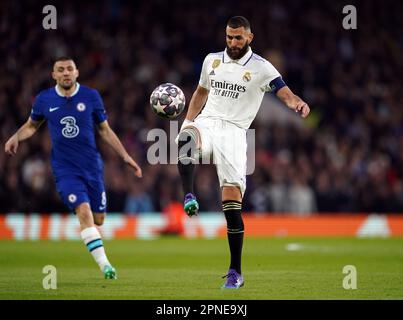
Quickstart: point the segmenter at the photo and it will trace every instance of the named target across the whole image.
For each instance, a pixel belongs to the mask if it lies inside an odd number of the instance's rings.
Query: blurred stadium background
[[[100,145],[105,162],[105,176],[111,212],[160,212],[170,201],[183,199],[175,166],[149,165],[146,160],[147,145],[146,134],[152,128],[169,128],[169,122],[159,119],[152,114],[148,104],[149,95],[159,83],[170,81],[183,87],[188,102],[198,82],[202,62],[206,53],[220,51],[225,47],[224,34],[226,20],[233,14],[241,13],[250,19],[255,37],[252,47],[254,51],[269,59],[281,72],[287,83],[312,106],[312,116],[303,122],[267,95],[253,127],[256,131],[256,171],[249,179],[244,204],[245,212],[298,212],[302,214],[317,212],[403,212],[403,111],[401,99],[401,81],[403,77],[401,4],[397,1],[385,1],[380,5],[374,1],[358,2],[358,30],[344,30],[342,24],[344,3],[332,1],[231,1],[150,1],[56,2],[58,30],[42,29],[42,7],[38,1],[1,2],[0,44],[1,62],[0,95],[0,138],[3,143],[29,116],[32,100],[39,91],[54,84],[50,74],[53,60],[62,54],[75,57],[80,71],[80,82],[97,88],[103,96],[111,125],[144,169],[144,178],[140,181],[125,172],[125,168],[110,148]],[[66,210],[55,191],[49,164],[50,147],[47,129],[43,129],[27,143],[22,143],[19,157],[12,159],[0,152],[0,212],[62,211]],[[217,180],[213,167],[205,166],[198,169],[199,176],[197,188],[202,211],[220,211]]]
[[[285,109],[274,96],[267,94],[252,128],[256,130],[255,172],[249,177],[243,205],[247,236],[321,235],[346,236],[374,235],[381,236],[403,235],[403,116],[402,93],[403,63],[402,2],[396,1],[273,1],[186,1],[52,1],[57,9],[57,30],[43,30],[42,25],[44,1],[0,1],[0,140],[2,144],[29,117],[32,99],[41,89],[54,85],[50,73],[55,57],[66,55],[74,57],[80,72],[79,82],[97,88],[103,97],[111,126],[143,169],[143,179],[136,179],[107,145],[99,145],[105,164],[105,180],[110,214],[103,229],[105,239],[124,237],[152,238],[163,232],[211,238],[225,235],[217,177],[213,166],[197,167],[196,189],[202,212],[198,218],[186,219],[180,207],[183,197],[176,165],[151,165],[146,162],[147,149],[152,143],[146,141],[147,131],[161,127],[169,133],[169,121],[156,118],[149,106],[149,94],[162,82],[173,82],[184,90],[188,103],[198,82],[202,61],[207,53],[225,49],[225,23],[231,15],[244,15],[250,20],[255,37],[251,49],[273,62],[289,86],[311,105],[311,115],[306,121]],[[42,128],[35,136],[20,145],[19,155],[11,159],[0,151],[0,239],[78,239],[78,223],[59,199],[50,169],[50,144],[47,128]],[[348,4],[356,5],[358,15],[358,30],[346,30],[342,27],[343,7]],[[397,261],[402,261],[401,251],[394,251]],[[7,241],[0,245],[7,252]]]

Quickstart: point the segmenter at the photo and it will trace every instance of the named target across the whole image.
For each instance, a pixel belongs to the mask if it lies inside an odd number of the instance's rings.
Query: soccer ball
[[[169,83],[164,83],[155,88],[150,97],[150,104],[153,112],[159,116],[163,118],[171,119],[175,118],[180,115],[183,111],[185,107],[185,96],[182,90],[177,86],[173,84]]]

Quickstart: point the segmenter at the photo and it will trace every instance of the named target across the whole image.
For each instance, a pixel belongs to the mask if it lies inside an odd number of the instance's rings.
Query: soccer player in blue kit
[[[102,99],[97,90],[81,85],[77,81],[79,72],[73,60],[67,56],[56,59],[53,68],[52,76],[57,86],[41,91],[37,96],[34,101],[30,117],[5,144],[5,152],[15,156],[20,142],[29,138],[35,133],[43,122],[47,121],[52,142],[52,167],[58,192],[65,204],[76,213],[80,223],[82,239],[103,273],[106,279],[117,279],[116,271],[109,261],[106,255],[100,233],[95,225],[101,226],[104,221],[107,204],[103,178],[103,163],[96,145],[95,128],[102,139],[110,145],[121,157],[126,164],[133,168],[133,173],[141,179],[142,170],[127,152],[117,136],[108,124],[107,118]]]

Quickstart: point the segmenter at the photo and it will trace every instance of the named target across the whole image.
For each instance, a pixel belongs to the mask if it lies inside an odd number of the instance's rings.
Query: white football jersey
[[[222,119],[233,123],[241,128],[248,129],[255,117],[259,109],[265,92],[271,92],[270,82],[275,79],[281,76],[274,66],[265,59],[253,53],[250,47],[248,51],[240,60],[232,60],[225,51],[214,53],[207,55],[203,63],[199,85],[209,90],[208,99],[204,108],[198,117],[202,118],[206,117],[216,119]]]

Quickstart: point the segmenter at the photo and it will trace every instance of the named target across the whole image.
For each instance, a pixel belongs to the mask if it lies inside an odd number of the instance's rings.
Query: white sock
[[[90,252],[99,266],[102,272],[105,265],[111,265],[105,253],[102,240],[100,234],[95,226],[84,229],[81,232],[81,237]]]

